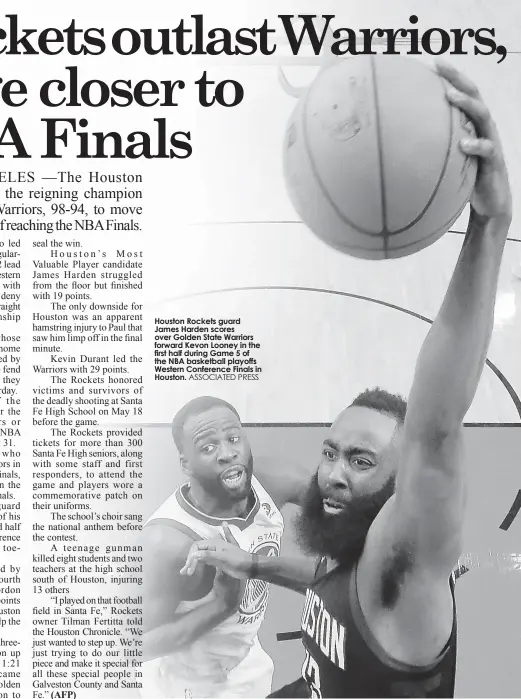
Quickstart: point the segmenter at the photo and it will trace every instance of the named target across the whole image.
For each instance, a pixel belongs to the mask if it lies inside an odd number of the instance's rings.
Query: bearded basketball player
[[[191,401],[180,410],[173,420],[173,434],[187,482],[175,491],[147,522],[143,531],[145,564],[143,697],[241,697],[266,696],[271,690],[273,662],[260,646],[257,636],[267,606],[268,586],[264,581],[252,580],[243,585],[236,579],[223,573],[215,574],[215,568],[201,566],[197,574],[188,579],[179,575],[192,542],[222,536],[224,521],[230,525],[225,534],[246,551],[259,557],[278,557],[284,521],[278,508],[288,502],[298,502],[306,488],[308,481],[293,468],[284,473],[279,469],[256,469],[259,480],[253,474],[253,456],[236,409],[225,401],[211,397],[200,397]]]
[[[497,130],[474,84],[451,67],[439,66],[439,73],[452,84],[447,97],[473,120],[477,136],[460,143],[463,152],[478,159],[479,165],[467,234],[441,309],[428,334],[418,359],[408,405],[399,397],[378,389],[363,393],[336,418],[323,445],[321,462],[311,482],[298,523],[299,537],[305,548],[320,557],[317,569],[312,573],[309,562],[251,558],[232,544],[216,540],[193,548],[183,573],[190,574],[199,560],[218,565],[228,574],[241,578],[252,576],[307,591],[301,625],[305,654],[303,672],[308,697],[453,697],[456,662],[456,616],[452,572],[460,556],[465,498],[465,478],[462,445],[462,423],[476,392],[490,341],[500,263],[511,220],[511,193]],[[307,693],[295,682],[271,696],[302,696]]]

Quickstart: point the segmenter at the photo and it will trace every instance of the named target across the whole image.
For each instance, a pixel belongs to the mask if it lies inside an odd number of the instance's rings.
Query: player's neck
[[[187,495],[193,506],[202,513],[208,516],[224,519],[244,516],[248,510],[251,493],[243,499],[237,502],[225,503],[205,491],[195,482],[191,482]]]

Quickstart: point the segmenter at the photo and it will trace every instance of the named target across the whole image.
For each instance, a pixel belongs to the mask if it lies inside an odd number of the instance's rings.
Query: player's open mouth
[[[243,484],[246,478],[246,469],[242,466],[235,466],[228,469],[221,474],[221,479],[226,486],[227,487],[233,489],[240,488]]]
[[[325,513],[330,514],[339,514],[344,510],[345,506],[337,501],[329,499],[323,499],[323,508]]]

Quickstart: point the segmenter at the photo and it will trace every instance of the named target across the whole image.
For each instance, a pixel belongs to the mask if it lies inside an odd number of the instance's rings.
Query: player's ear
[[[181,453],[180,458],[180,463],[181,469],[185,475],[189,476],[191,472],[189,466],[188,460]]]

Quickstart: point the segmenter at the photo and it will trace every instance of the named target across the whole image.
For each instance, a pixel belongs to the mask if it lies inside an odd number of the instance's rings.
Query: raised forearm
[[[174,621],[160,626],[150,630],[144,634],[143,643],[143,660],[147,661],[174,653],[189,645],[226,619],[234,611],[226,608],[219,600],[211,600],[211,601],[177,617]]]
[[[472,212],[469,227],[455,270],[440,311],[428,334],[419,356],[408,406],[407,425],[410,432],[424,432],[447,433],[459,427],[473,400],[485,361],[493,325],[494,310],[500,264],[510,222],[510,216],[487,219]]]
[[[299,593],[304,594],[306,590],[313,581],[315,572],[316,563],[312,560],[304,558],[274,557],[259,556],[254,577],[258,578],[277,585],[288,588]]]

